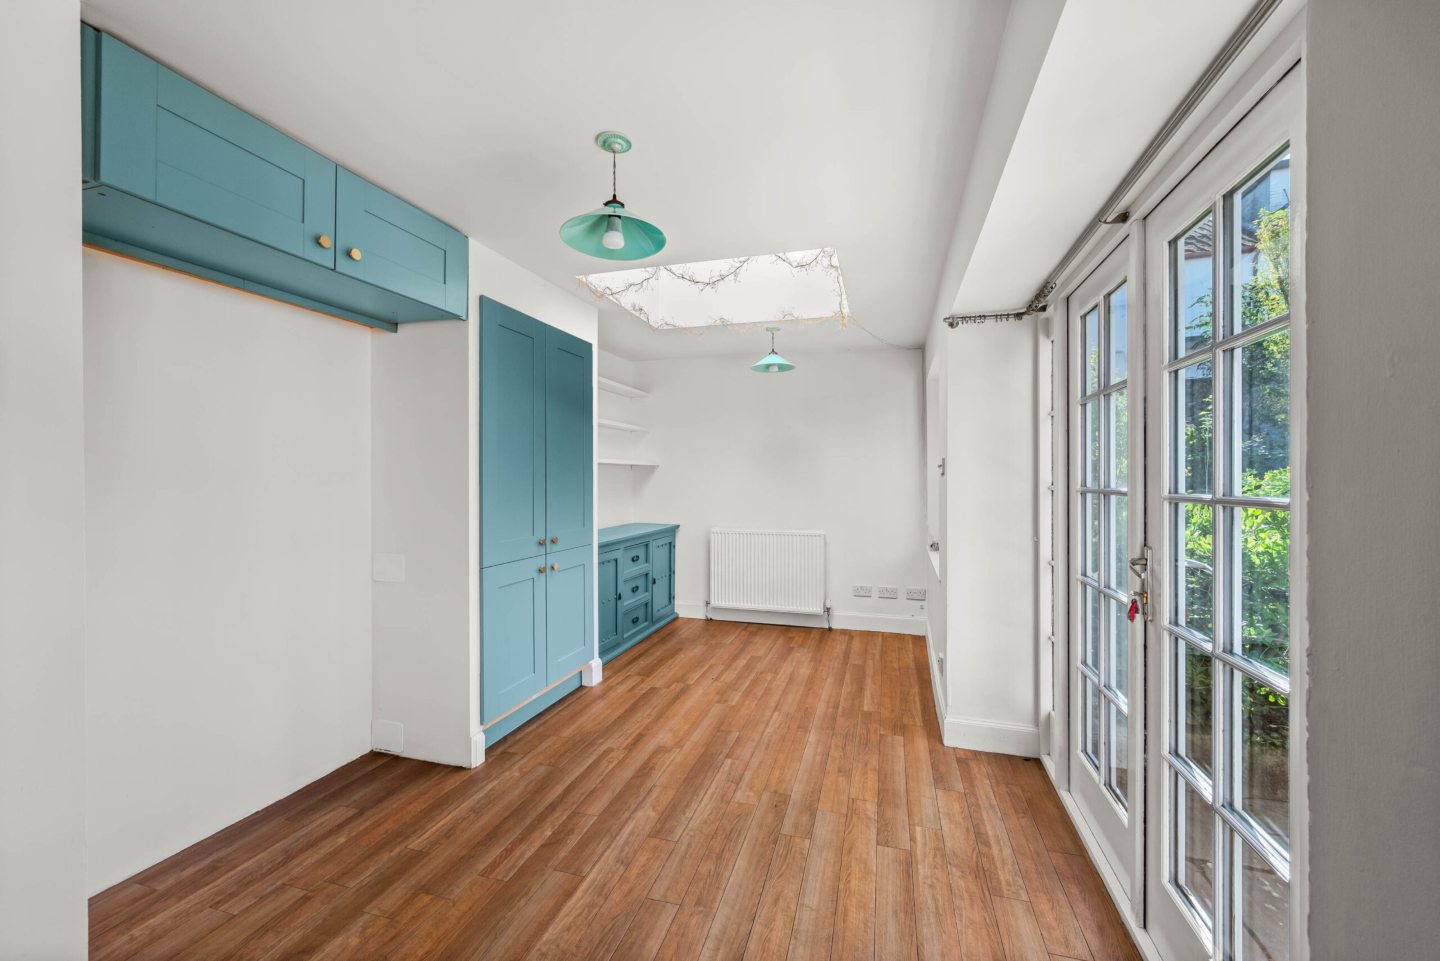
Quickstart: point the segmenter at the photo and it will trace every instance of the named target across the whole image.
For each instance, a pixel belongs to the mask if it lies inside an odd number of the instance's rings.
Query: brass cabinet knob
[[[541,546],[545,545],[546,541],[544,537],[542,537],[538,539],[538,544]]]
[[[546,572],[546,568],[543,564],[538,567],[538,572],[542,574]]]
[[[322,234],[317,239],[317,243],[321,248],[328,249],[332,248],[332,243],[331,239],[328,235]]]
[[[558,571],[558,563],[552,563],[550,567],[550,571]]]
[[[559,539],[558,536],[552,536],[550,539],[550,543],[557,544]]]
[[[357,248],[353,247],[348,250],[348,256],[354,261],[360,261],[362,258],[362,252]]]

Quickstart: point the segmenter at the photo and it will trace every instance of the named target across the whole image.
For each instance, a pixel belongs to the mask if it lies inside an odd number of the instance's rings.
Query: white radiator
[[[821,614],[825,613],[825,534],[817,531],[781,531],[712,529],[710,533],[710,606],[738,610]]]

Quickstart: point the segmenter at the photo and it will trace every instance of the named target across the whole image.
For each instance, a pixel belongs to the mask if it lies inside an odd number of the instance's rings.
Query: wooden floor
[[[472,771],[371,754],[91,900],[91,959],[565,959],[750,959],[1139,960],[1038,762],[946,748],[940,743],[921,639],[903,636],[681,620],[608,666],[603,685],[582,690],[490,750],[485,764]]]

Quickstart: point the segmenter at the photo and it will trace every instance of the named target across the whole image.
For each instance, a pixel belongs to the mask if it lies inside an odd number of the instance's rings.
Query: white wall
[[[479,728],[478,299],[483,294],[593,343],[598,329],[596,308],[472,241],[470,247],[470,322],[411,325],[375,340],[372,357],[373,465],[373,550],[403,558],[404,580],[375,583],[373,594],[374,652],[374,720],[384,729],[403,728],[401,754],[468,767],[482,760]]]
[[[678,524],[676,606],[683,616],[702,616],[708,592],[708,531],[713,527],[816,529],[827,533],[827,584],[835,626],[922,633],[921,603],[904,600],[904,587],[925,586],[921,352],[881,349],[795,357],[797,370],[785,374],[757,375],[744,357],[645,361],[636,365],[652,393],[645,413],[651,428],[649,448],[661,465],[640,478],[635,520]],[[888,585],[900,588],[899,600],[850,597],[852,584]],[[803,623],[823,623],[822,618],[772,618]]]
[[[370,344],[382,333],[99,252],[84,254],[88,545],[87,648],[89,889],[104,889],[368,751],[370,711]]]
[[[44,961],[84,958],[87,940],[84,835],[84,435],[80,241],[78,3],[61,0],[6,2],[0,34],[0,114],[6,146],[0,150],[0,503],[0,957]]]
[[[926,349],[944,373],[942,412],[947,470],[942,501],[941,574],[945,587],[945,610],[930,622],[932,639],[946,651],[943,734],[948,745],[1034,756],[1038,753],[1036,669],[1035,550],[1035,428],[1036,390],[1034,321],[936,329]]]
[[[597,466],[597,495],[596,510],[598,527],[604,527],[636,521],[638,515],[638,485],[647,476],[648,471],[610,466]],[[597,394],[597,417],[643,426],[648,425],[649,398],[629,398],[600,390]],[[596,457],[644,456],[649,447],[649,437],[646,433],[618,431],[610,428],[598,428]],[[642,376],[635,362],[603,350],[596,350],[597,366],[599,375],[633,387],[646,388],[640,381]]]
[[[1433,118],[1440,95],[1440,4],[1424,0],[1358,5],[1344,0],[1310,0],[1308,37],[1307,333],[1309,642],[1308,735],[1311,957],[1317,961],[1377,957],[1432,958],[1440,897],[1434,869],[1440,858],[1436,813],[1440,806],[1440,645],[1435,638],[1440,617],[1440,394],[1435,383],[1440,347],[1434,292],[1440,212],[1440,127]]]

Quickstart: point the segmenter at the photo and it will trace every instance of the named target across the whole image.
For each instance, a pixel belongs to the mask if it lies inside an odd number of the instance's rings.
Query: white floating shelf
[[[658,468],[659,464],[655,462],[616,458],[598,458],[597,463],[601,465],[647,468]]]
[[[597,385],[600,390],[631,399],[648,398],[649,392],[603,377],[597,377]]]
[[[603,418],[598,418],[597,421],[600,427],[626,432],[635,433],[645,432],[649,429],[642,426],[611,419]]]

